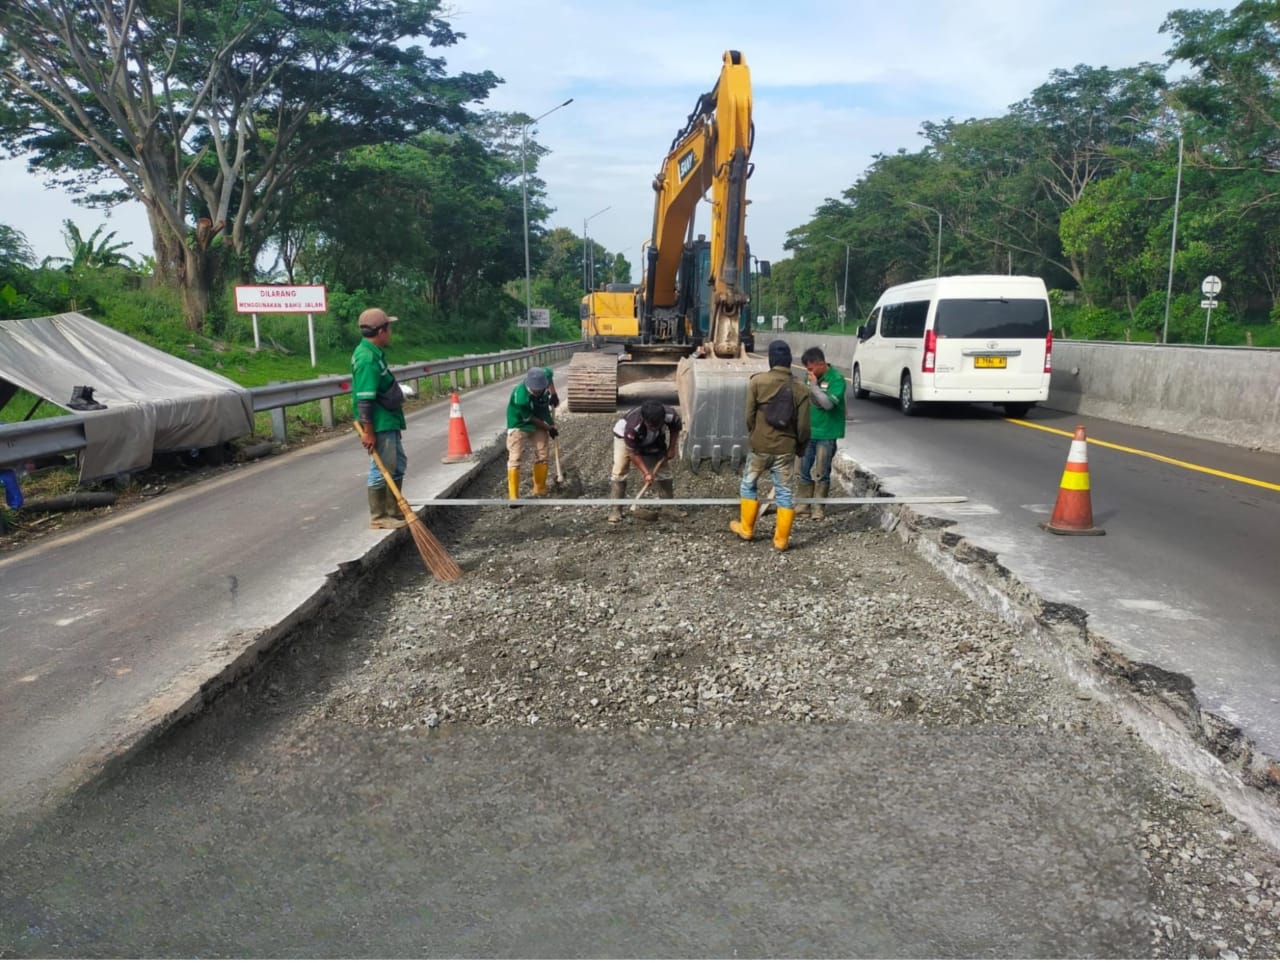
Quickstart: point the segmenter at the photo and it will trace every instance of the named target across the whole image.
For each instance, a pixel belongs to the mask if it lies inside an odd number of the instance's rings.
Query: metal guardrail
[[[584,346],[581,342],[569,342],[488,354],[391,366],[391,370],[400,382],[414,382],[434,378],[443,392],[447,377],[450,389],[467,388],[510,377],[524,368],[527,361],[549,363],[560,360]],[[77,414],[27,422],[0,424],[0,466],[19,465],[29,461],[79,451],[85,447],[84,418]],[[332,399],[350,393],[350,376],[333,375],[299,382],[289,382],[249,388],[254,412],[272,412],[273,437],[280,441],[285,440],[284,410],[290,406],[314,402],[322,402],[322,414],[328,426],[332,426]]]

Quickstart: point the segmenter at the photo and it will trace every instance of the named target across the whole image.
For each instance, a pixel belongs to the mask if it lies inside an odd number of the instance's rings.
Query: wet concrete
[[[232,738],[233,712],[172,734],[92,792],[81,793],[51,819],[0,846],[0,956],[251,957],[1124,957],[1144,956],[1145,875],[1136,852],[1124,776],[1109,770],[1089,737],[981,729],[956,734],[896,725],[750,729],[717,733],[591,735],[566,731],[374,733],[321,723],[299,732],[286,715]]]

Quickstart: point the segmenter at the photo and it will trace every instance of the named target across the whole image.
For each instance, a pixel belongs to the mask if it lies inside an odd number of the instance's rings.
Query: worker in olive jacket
[[[776,340],[770,344],[768,351],[769,370],[752,375],[748,384],[745,412],[750,450],[740,484],[740,519],[731,523],[730,528],[744,540],[752,539],[759,508],[758,482],[766,471],[771,473],[777,505],[777,519],[773,543],[778,551],[786,550],[795,515],[792,481],[796,456],[805,449],[810,437],[810,396],[807,386],[792,377],[790,348],[784,341]]]

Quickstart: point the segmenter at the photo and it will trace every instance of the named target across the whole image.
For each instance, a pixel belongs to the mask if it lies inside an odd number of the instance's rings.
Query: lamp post
[[[584,269],[584,285],[585,293],[590,293],[594,288],[594,270],[593,263],[588,268],[588,239],[587,228],[589,221],[611,209],[611,204],[584,219],[584,231],[583,235],[584,243],[583,265]]]
[[[938,209],[916,202],[906,201],[905,203],[911,206],[919,208],[935,213],[938,219],[937,236],[937,248],[935,277],[940,277],[941,261],[942,217],[941,213]]]
[[[527,168],[526,161],[528,128],[542,119],[557,110],[571,103],[574,98],[570,98],[522,125],[521,130],[522,207],[524,240],[524,253],[526,280],[526,314],[525,321],[527,328],[527,347],[532,347],[531,288],[531,279],[527,198]]]
[[[1165,309],[1162,343],[1167,345],[1175,257],[1181,180],[1183,161],[1183,133],[1179,125],[1178,138],[1178,157],[1170,253],[1167,281]]]
[[[1177,147],[1178,155],[1172,223],[1170,251],[1167,278],[1165,307],[1162,337],[1162,343],[1167,345],[1176,249],[1177,230],[1180,201],[1180,193],[1183,163],[1183,132],[1179,122],[1177,138]],[[1125,115],[1123,119],[1149,125],[1150,121],[1131,114]]]
[[[844,324],[847,311],[847,291],[850,247],[849,243],[842,240],[831,235],[823,235],[826,237],[838,243],[844,244],[846,252],[844,279],[844,284],[841,304],[838,306],[838,310],[842,334],[844,330]]]

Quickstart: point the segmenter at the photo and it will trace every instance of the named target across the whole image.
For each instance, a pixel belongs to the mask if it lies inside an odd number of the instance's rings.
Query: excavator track
[[[614,412],[617,407],[618,359],[617,354],[594,352],[581,352],[571,356],[566,393],[570,412]]]

